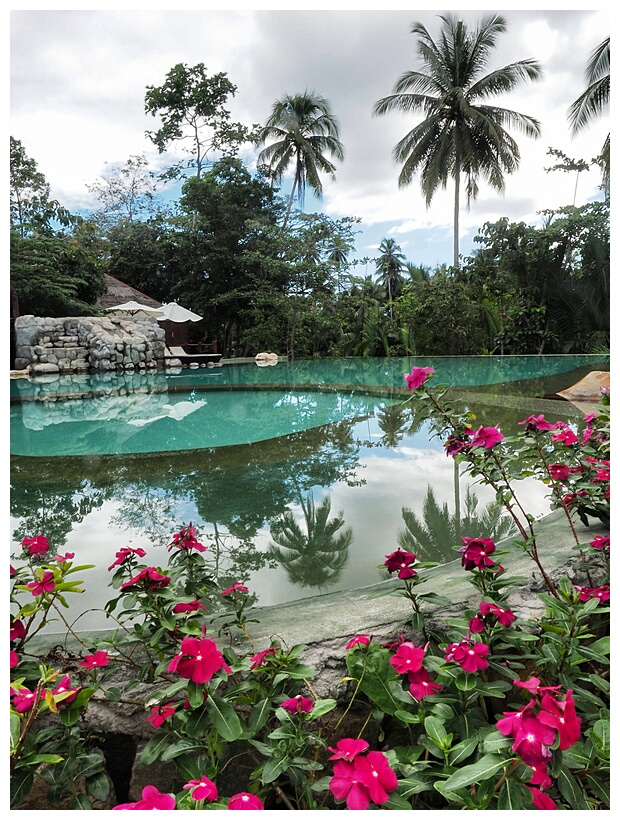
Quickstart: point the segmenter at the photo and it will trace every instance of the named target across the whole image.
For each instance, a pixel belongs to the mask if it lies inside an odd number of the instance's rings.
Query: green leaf
[[[92,803],[86,794],[82,793],[76,793],[73,797],[71,806],[72,810],[84,810],[89,811],[93,809]]]
[[[337,705],[337,701],[334,699],[322,699],[316,701],[312,710],[309,715],[309,719],[314,719],[334,709]]]
[[[610,807],[610,788],[609,777],[605,781],[597,774],[590,774],[586,775],[591,791],[608,807]]]
[[[207,709],[220,735],[224,740],[231,741],[239,739],[244,733],[244,728],[238,716],[231,705],[227,701],[213,695],[206,703]]]
[[[523,810],[530,806],[532,801],[532,795],[526,786],[522,783],[513,781],[509,777],[502,785],[498,797],[497,810]]]
[[[265,699],[254,705],[250,713],[248,721],[248,737],[255,735],[266,723],[269,717],[271,707],[269,698],[265,698]]]
[[[285,756],[279,759],[275,758],[271,758],[267,760],[263,768],[261,779],[263,783],[270,783],[276,780],[283,772],[287,770],[290,764],[290,758]]]
[[[167,762],[176,759],[177,757],[184,756],[190,753],[196,753],[203,750],[204,746],[196,740],[191,741],[187,739],[182,739],[168,746],[161,756],[161,762]]]
[[[439,748],[443,750],[449,748],[450,742],[446,731],[443,722],[434,716],[428,716],[424,721],[424,727],[428,738]]]
[[[476,688],[478,684],[478,676],[471,674],[464,674],[458,676],[455,681],[457,688],[461,691],[466,692],[471,691]]]
[[[606,760],[610,758],[610,722],[607,720],[597,720],[592,727],[588,734],[592,742],[596,749],[598,756]]]
[[[567,768],[562,767],[557,775],[557,786],[562,796],[568,803],[571,809],[576,810],[588,810],[590,808],[577,781]]]
[[[95,799],[99,801],[105,801],[109,795],[110,789],[110,782],[106,773],[103,770],[90,777],[88,777],[85,784],[87,792]]]
[[[10,808],[18,807],[21,802],[26,798],[32,789],[34,781],[34,775],[32,771],[23,772],[18,769],[10,778]]]
[[[18,714],[12,712],[10,715],[10,731],[11,749],[14,749],[17,745],[20,736],[21,730],[21,722],[20,718]]]
[[[424,791],[433,791],[433,786],[431,781],[423,776],[413,774],[399,780],[398,790],[401,795],[406,798]]]
[[[446,790],[454,791],[470,785],[487,779],[494,776],[498,771],[508,765],[508,761],[505,758],[494,755],[485,755],[476,762],[476,763],[463,767],[448,778],[445,782],[444,786]]]
[[[146,766],[151,765],[159,757],[169,744],[169,739],[167,735],[162,734],[160,735],[156,735],[148,741],[140,756],[140,762]]]
[[[474,752],[478,744],[478,737],[470,737],[460,742],[451,748],[448,759],[448,763],[452,766],[458,766]]]

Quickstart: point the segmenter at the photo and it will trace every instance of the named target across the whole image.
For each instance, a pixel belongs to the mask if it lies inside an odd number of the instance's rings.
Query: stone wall
[[[26,315],[15,319],[16,352],[14,370],[28,370],[30,374],[85,372],[106,372],[119,370],[152,369],[162,366],[165,349],[165,332],[155,319],[150,317],[126,316],[43,318]]]

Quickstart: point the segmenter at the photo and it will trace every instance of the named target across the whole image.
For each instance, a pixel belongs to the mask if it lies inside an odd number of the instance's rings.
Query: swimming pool
[[[508,433],[531,412],[545,412],[546,418],[580,419],[580,412],[569,403],[548,398],[593,370],[610,369],[607,357],[484,357],[470,358],[282,362],[275,366],[225,365],[216,372],[185,370],[178,374],[130,374],[12,383],[10,509],[13,553],[23,537],[45,533],[56,550],[76,552],[75,562],[97,564],[84,575],[87,594],[71,604],[70,618],[80,616],[78,629],[102,628],[100,609],[109,597],[107,569],[120,547],[144,547],[149,564],[164,566],[171,535],[191,520],[215,558],[222,584],[245,582],[262,606],[373,584],[385,577],[378,566],[398,545],[405,507],[424,522],[429,486],[438,509],[455,509],[455,479],[452,460],[446,458],[441,442],[431,437],[428,425],[410,410],[402,376],[414,366],[434,366],[440,381],[458,385],[481,423],[496,424]],[[341,514],[354,535],[346,557],[329,576],[306,569],[301,578],[295,563],[274,560],[270,524],[288,510],[305,526],[302,503],[309,493],[317,504],[329,496],[333,515]],[[525,490],[531,513],[542,516],[549,506],[538,486]],[[479,513],[491,498],[478,487]],[[428,560],[451,560],[448,544],[444,554],[423,556]],[[467,495],[463,478],[459,483],[461,499]]]

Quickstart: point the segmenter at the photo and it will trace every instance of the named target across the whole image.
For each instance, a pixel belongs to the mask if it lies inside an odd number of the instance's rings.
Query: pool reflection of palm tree
[[[382,407],[377,414],[377,423],[383,434],[380,442],[383,446],[394,447],[402,440],[405,434],[412,435],[418,432],[427,420],[424,408],[402,403]]]
[[[414,553],[423,560],[446,562],[454,560],[457,556],[452,547],[461,544],[461,536],[488,538],[498,541],[507,537],[513,529],[513,523],[506,515],[502,505],[494,501],[487,504],[481,513],[477,513],[478,497],[468,487],[464,500],[464,510],[451,514],[445,502],[440,508],[433,490],[429,485],[424,502],[421,520],[411,509],[403,508],[401,513],[406,527],[398,533],[397,540],[401,548]]]
[[[341,513],[330,520],[331,505],[330,496],[325,496],[317,508],[310,492],[301,503],[306,525],[305,532],[296,520],[292,511],[287,510],[272,523],[270,532],[274,543],[270,543],[270,557],[276,558],[286,570],[291,582],[301,587],[311,587],[324,588],[336,582],[347,560],[349,547],[353,539],[353,532],[350,527],[336,535],[345,523]]]

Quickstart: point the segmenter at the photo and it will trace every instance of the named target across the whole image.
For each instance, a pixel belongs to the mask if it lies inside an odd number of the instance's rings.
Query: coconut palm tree
[[[405,256],[393,238],[383,239],[379,247],[380,255],[376,261],[376,273],[378,274],[379,282],[386,287],[388,295],[388,300],[390,304],[390,316],[392,316],[392,299],[399,294],[404,281],[403,271],[405,266]]]
[[[586,89],[569,108],[568,118],[573,134],[577,133],[583,129],[606,110],[609,104],[610,86],[610,37],[606,37],[593,51],[586,69],[586,81],[588,85]],[[601,153],[601,157],[604,187],[609,189],[610,175],[610,137],[608,133]]]
[[[540,136],[540,124],[534,118],[484,102],[489,98],[508,93],[524,81],[541,79],[542,73],[539,63],[531,59],[515,62],[483,75],[498,36],[506,30],[506,20],[498,15],[487,15],[473,31],[452,14],[438,15],[442,21],[441,37],[435,42],[423,24],[414,22],[411,32],[418,36],[417,50],[426,72],[414,70],[405,72],[396,83],[393,93],[375,103],[373,114],[382,115],[392,111],[423,114],[424,118],[394,147],[393,156],[402,166],[398,181],[400,186],[408,185],[417,171],[421,171],[421,189],[428,207],[438,188],[446,188],[449,178],[455,182],[454,213],[454,267],[459,265],[459,215],[461,177],[465,178],[467,205],[478,196],[478,179],[483,179],[500,193],[505,189],[504,175],[518,170],[520,159],[519,146],[505,128],[515,128],[532,137]]]
[[[353,532],[350,527],[337,535],[344,523],[341,513],[330,521],[331,503],[329,496],[325,496],[319,506],[315,506],[312,495],[308,494],[301,504],[306,524],[305,532],[296,520],[292,511],[288,510],[272,523],[270,532],[274,543],[270,544],[269,555],[282,563],[292,582],[302,587],[313,587],[324,588],[336,582],[347,560],[349,547],[353,539]]]
[[[328,159],[327,154],[341,161],[344,156],[343,146],[339,139],[339,128],[338,121],[331,112],[329,102],[315,92],[306,91],[302,94],[286,95],[274,103],[270,117],[259,133],[258,144],[263,145],[269,140],[274,140],[262,150],[258,157],[258,163],[267,166],[270,175],[274,181],[280,181],[290,164],[294,163],[294,178],[284,222],[286,227],[295,195],[302,209],[306,185],[310,187],[319,199],[322,195],[321,173],[326,173],[335,179],[335,165]]]

